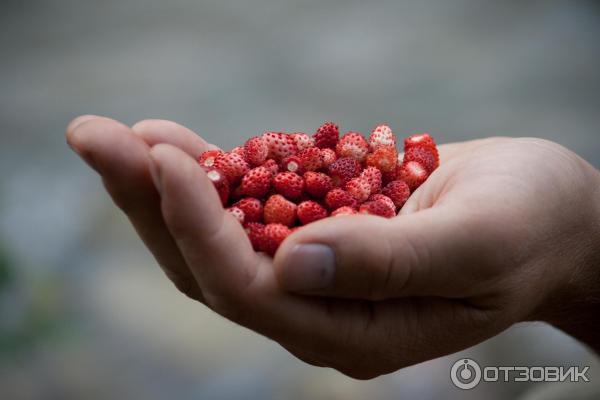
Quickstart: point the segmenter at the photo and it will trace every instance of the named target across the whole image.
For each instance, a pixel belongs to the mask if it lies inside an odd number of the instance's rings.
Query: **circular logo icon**
[[[460,389],[465,390],[472,389],[478,385],[482,376],[481,369],[478,363],[471,359],[465,358],[459,360],[454,363],[451,369],[450,376],[453,384]]]

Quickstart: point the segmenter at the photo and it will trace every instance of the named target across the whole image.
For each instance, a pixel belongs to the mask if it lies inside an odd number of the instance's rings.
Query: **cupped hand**
[[[440,146],[441,165],[411,197],[397,217],[390,220],[369,215],[343,216],[317,221],[298,230],[284,241],[274,258],[253,251],[241,225],[222,208],[214,188],[194,159],[204,151],[214,147],[186,128],[168,121],[148,120],[129,127],[108,118],[84,116],[73,121],[66,131],[70,146],[101,175],[109,194],[125,213],[168,276],[181,291],[233,321],[269,337],[309,364],[332,367],[354,378],[369,378],[460,350],[492,337],[516,322],[538,319],[549,321],[598,349],[596,334],[600,284],[600,173],[573,153],[556,144],[538,139],[494,138]]]

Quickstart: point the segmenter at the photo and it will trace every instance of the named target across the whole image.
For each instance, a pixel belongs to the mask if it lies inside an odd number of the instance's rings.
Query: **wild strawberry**
[[[327,122],[318,128],[316,132],[313,136],[315,141],[315,145],[320,148],[330,148],[334,149],[338,141],[339,135],[339,129],[337,125],[332,122]]]
[[[354,132],[349,132],[344,135],[340,139],[336,146],[336,153],[338,157],[349,157],[355,159],[360,162],[364,160],[369,150],[369,145],[360,133]]]
[[[280,161],[287,156],[294,155],[297,151],[296,145],[291,135],[286,134],[281,132],[265,132],[262,137],[268,148],[268,158],[272,158],[276,161]]]
[[[346,183],[345,188],[348,193],[349,193],[360,203],[364,202],[369,196],[371,192],[371,186],[369,182],[365,179],[358,177],[350,180]]]
[[[369,195],[368,201],[382,201],[386,202],[389,206],[390,207],[395,209],[396,207],[392,199],[385,195],[380,193],[378,194],[374,194],[370,196]]]
[[[400,208],[405,204],[408,199],[410,195],[410,190],[408,185],[404,181],[400,180],[396,180],[387,184],[385,188],[384,188],[381,193],[390,198],[394,202],[395,207]]]
[[[284,158],[281,163],[281,167],[280,170],[287,172],[292,172],[296,173],[300,175],[304,172],[303,163],[301,157],[298,155],[293,155]]]
[[[217,156],[214,162],[214,167],[218,169],[224,173],[230,184],[234,185],[248,172],[249,168],[248,164],[238,153],[224,153]]]
[[[296,219],[296,213],[297,205],[280,195],[276,194],[269,197],[264,206],[264,220],[266,224],[277,223],[292,227]]]
[[[246,160],[250,165],[255,167],[262,165],[266,161],[269,151],[267,146],[262,137],[254,137],[245,142],[244,148],[245,152]]]
[[[226,211],[232,215],[238,220],[240,224],[244,224],[245,220],[245,215],[244,211],[237,207],[231,207],[226,209]]]
[[[361,171],[361,167],[360,163],[356,160],[352,158],[343,157],[345,158],[338,158],[334,163],[329,166],[328,171],[334,185],[335,186],[343,186],[351,179],[358,176]]]
[[[245,216],[245,222],[261,222],[263,215],[263,206],[260,200],[251,197],[243,198],[232,206],[235,207],[243,211]]]
[[[382,188],[390,182],[396,180],[398,180],[397,176],[401,167],[401,163],[397,163],[394,169],[390,171],[382,173]]]
[[[410,136],[404,140],[404,149],[405,151],[412,147],[418,146],[435,148],[436,146],[435,140],[427,133],[421,133]]]
[[[337,156],[334,150],[333,150],[329,148],[322,148],[321,151],[322,168],[327,168],[337,160]]]
[[[229,203],[231,204],[241,199],[245,196],[242,190],[241,183],[237,186],[231,186],[230,188],[230,192]]]
[[[273,177],[279,172],[279,167],[277,163],[274,159],[269,159],[264,162],[266,163],[262,164],[262,166],[268,169],[272,173]]]
[[[243,146],[237,146],[235,147],[228,152],[230,153],[239,155],[242,159],[246,160],[246,155],[245,150]]]
[[[315,171],[323,167],[323,160],[321,154],[321,149],[316,147],[312,147],[302,151],[297,155],[300,160],[302,166],[305,171]]]
[[[381,147],[388,147],[386,146],[396,147],[396,140],[394,135],[391,129],[388,125],[377,125],[373,130],[369,138],[369,144],[372,152]]]
[[[325,202],[328,208],[332,211],[344,206],[357,207],[357,200],[348,192],[339,188],[335,188],[328,192],[325,198]]]
[[[216,157],[223,153],[223,151],[221,150],[211,150],[203,152],[198,158],[198,161],[201,166],[206,167],[213,167]]]
[[[353,208],[348,206],[344,206],[338,208],[331,213],[332,218],[333,217],[343,215],[353,215],[359,213]]]
[[[273,177],[271,171],[262,166],[251,169],[242,179],[241,186],[241,192],[245,195],[250,197],[261,198],[268,192],[271,186],[271,182]]]
[[[428,172],[430,174],[438,167],[439,163],[439,157],[437,149],[434,147],[414,146],[407,149],[404,154],[404,162],[408,162],[413,161],[419,162]]]
[[[297,210],[297,214],[298,218],[303,225],[313,222],[320,219],[326,218],[328,214],[326,209],[319,204],[313,201],[304,201],[299,204]]]
[[[397,179],[405,182],[409,186],[411,193],[415,191],[428,177],[428,173],[426,169],[418,162],[414,161],[410,161],[402,164],[398,174]]]
[[[321,198],[325,196],[333,187],[333,185],[330,177],[324,173],[314,172],[309,171],[303,175],[305,182],[305,191],[311,196],[317,198]]]
[[[230,192],[230,188],[229,183],[227,179],[223,173],[219,170],[212,167],[203,167],[204,171],[205,171],[208,178],[212,181],[213,185],[217,191],[221,200],[222,204],[225,205],[229,197]]]
[[[260,241],[261,250],[270,255],[273,256],[284,239],[291,234],[291,230],[287,226],[277,223],[269,223],[264,227],[263,236]]]
[[[361,205],[359,209],[359,213],[364,214],[375,215],[387,218],[391,218],[396,215],[395,208],[389,204],[385,201],[380,199],[381,200],[370,201],[366,202]]]
[[[245,224],[244,228],[247,235],[255,251],[260,251],[264,248],[265,236],[265,225],[261,223],[251,222]]]
[[[369,154],[366,159],[366,165],[375,167],[379,169],[382,173],[392,171],[395,167],[397,163],[397,153],[395,147],[389,146],[381,146],[383,147],[378,147],[375,151]]]
[[[315,147],[315,142],[314,138],[311,137],[305,133],[298,132],[291,134],[291,135],[296,145],[296,147],[299,152],[312,147]]]
[[[280,194],[289,199],[296,199],[301,196],[304,190],[304,181],[302,177],[295,173],[287,171],[288,172],[282,172],[277,174],[273,180],[273,185],[276,191]]]
[[[360,177],[367,180],[370,184],[371,188],[371,193],[380,193],[382,186],[382,173],[378,168],[374,167],[367,167],[361,172]]]

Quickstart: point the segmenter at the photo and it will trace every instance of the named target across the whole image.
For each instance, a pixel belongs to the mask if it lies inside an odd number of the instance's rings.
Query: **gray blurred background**
[[[267,129],[312,132],[324,120],[338,121],[343,128],[366,132],[378,122],[389,122],[399,135],[429,130],[441,143],[495,135],[538,136],[560,142],[600,167],[600,8],[595,1],[539,1],[423,0],[419,1],[265,0],[243,1],[75,0],[1,0],[0,5],[0,335],[0,399],[168,399],[264,399],[513,398],[541,388],[543,384],[483,384],[468,393],[453,388],[448,377],[451,363],[466,354],[486,365],[595,365],[592,376],[598,382],[597,360],[582,345],[543,324],[520,325],[468,351],[426,363],[368,382],[353,381],[335,372],[304,365],[271,342],[214,315],[176,292],[102,189],[100,180],[67,149],[63,132],[69,120],[82,112],[107,115],[131,124],[148,117],[178,120],[222,147],[231,147]]]

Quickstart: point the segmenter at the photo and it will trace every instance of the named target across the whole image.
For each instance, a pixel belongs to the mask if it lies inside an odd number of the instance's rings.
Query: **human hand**
[[[332,367],[356,378],[368,378],[469,347],[496,334],[516,322],[544,318],[598,348],[590,323],[597,314],[598,275],[600,232],[599,190],[600,174],[576,155],[553,143],[535,139],[491,139],[440,146],[441,166],[404,206],[399,217],[390,220],[366,215],[331,218],[309,224],[286,239],[274,259],[253,251],[239,223],[223,211],[213,187],[193,158],[211,146],[187,129],[165,121],[145,121],[130,128],[105,118],[83,117],[71,123],[68,132],[69,144],[99,171],[115,202],[124,210],[161,265],[180,290],[228,318],[273,339],[300,358],[312,364]]]

